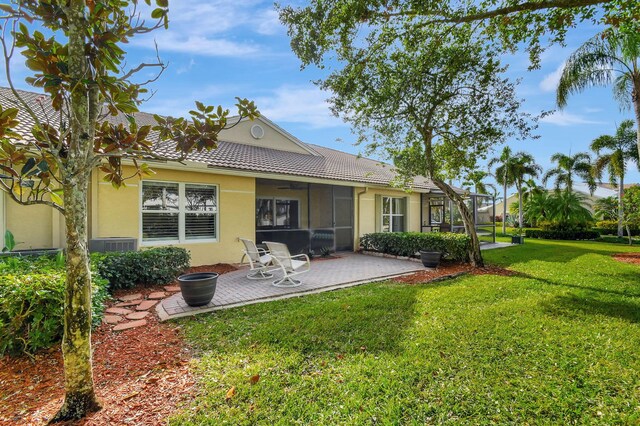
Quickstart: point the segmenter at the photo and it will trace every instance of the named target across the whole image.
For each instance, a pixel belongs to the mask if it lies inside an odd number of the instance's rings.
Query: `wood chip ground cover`
[[[148,324],[144,327],[117,332],[112,331],[112,325],[102,324],[92,335],[94,354],[94,378],[97,392],[103,403],[104,409],[79,422],[67,424],[88,425],[153,425],[164,424],[164,419],[190,399],[194,391],[195,379],[190,368],[191,353],[179,327],[170,323],[158,323],[155,313],[146,317]],[[0,425],[44,425],[61,405],[64,392],[63,381],[63,368],[60,347],[56,346],[31,358],[27,357],[14,358],[6,357],[0,358]],[[221,264],[192,268],[189,272],[211,271],[225,273],[236,269],[233,265]],[[144,297],[151,292],[162,291],[163,287],[159,286],[116,292],[116,298],[127,294],[142,293]],[[115,299],[108,306],[117,304]]]

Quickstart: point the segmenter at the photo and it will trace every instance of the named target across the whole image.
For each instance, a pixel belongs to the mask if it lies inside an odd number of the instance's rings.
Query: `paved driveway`
[[[413,272],[425,269],[421,263],[417,262],[351,253],[340,253],[341,258],[312,261],[310,271],[295,278],[302,280],[302,285],[294,288],[282,288],[271,286],[272,281],[277,277],[266,280],[250,280],[246,278],[248,272],[247,268],[221,275],[218,279],[216,292],[214,298],[208,305],[201,307],[189,307],[184,301],[180,293],[175,294],[165,299],[158,305],[157,310],[161,320],[183,317],[216,310],[281,299],[343,288]]]

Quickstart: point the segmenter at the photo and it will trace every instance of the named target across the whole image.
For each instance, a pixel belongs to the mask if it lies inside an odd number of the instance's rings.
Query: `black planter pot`
[[[201,273],[195,273],[182,275],[177,278],[180,285],[182,296],[187,304],[194,307],[207,305],[212,299],[215,293],[217,281],[219,274],[211,272],[205,272]]]
[[[512,236],[512,244],[523,244],[524,242],[524,236]]]
[[[437,268],[439,265],[442,256],[442,252],[425,251],[421,250],[420,253],[421,260],[424,266],[428,268]]]

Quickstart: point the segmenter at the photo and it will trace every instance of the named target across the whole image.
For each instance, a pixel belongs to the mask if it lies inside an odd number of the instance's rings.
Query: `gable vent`
[[[265,133],[264,129],[261,125],[255,124],[250,128],[250,132],[253,138],[256,139],[260,139],[264,137]]]

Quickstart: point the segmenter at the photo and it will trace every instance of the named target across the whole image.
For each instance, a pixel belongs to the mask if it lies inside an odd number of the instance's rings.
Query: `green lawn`
[[[469,423],[563,424],[576,423],[639,423],[640,410],[640,267],[616,262],[609,254],[631,250],[628,246],[589,242],[557,242],[529,240],[522,246],[485,252],[488,262],[505,266],[522,273],[518,277],[469,276],[438,284],[408,285],[380,283],[284,301],[256,305],[180,321],[199,356],[195,367],[200,377],[199,395],[191,406],[171,419],[171,424],[310,424],[319,425]],[[226,402],[225,395],[234,386],[236,394]],[[261,375],[257,384],[250,384],[251,376]]]

